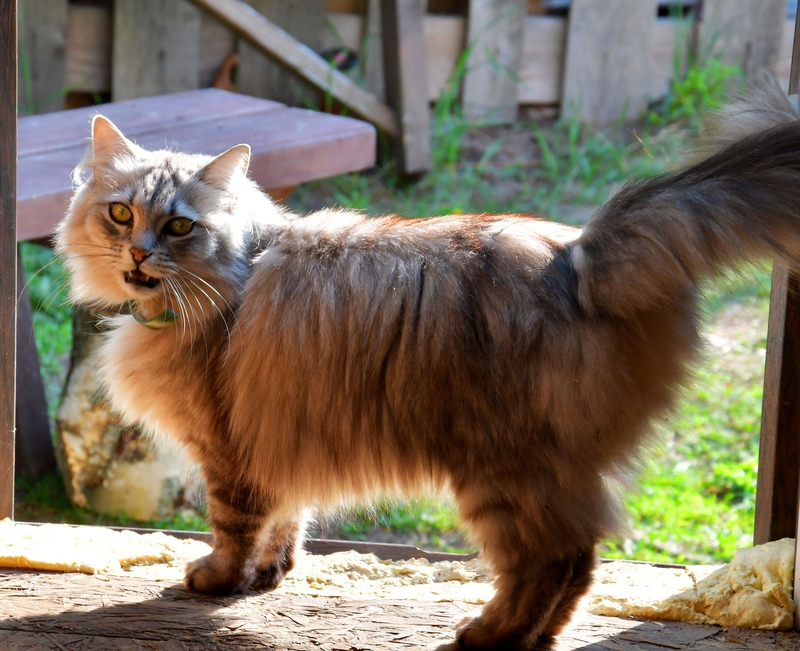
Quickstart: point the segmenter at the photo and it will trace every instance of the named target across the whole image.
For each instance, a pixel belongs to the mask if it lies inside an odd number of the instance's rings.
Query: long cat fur
[[[111,400],[126,418],[177,438],[203,468],[215,551],[187,567],[186,586],[202,592],[221,593],[276,586],[291,567],[303,534],[303,509],[395,491],[415,492],[431,486],[448,486],[455,494],[461,516],[496,573],[496,595],[479,616],[458,628],[455,645],[461,648],[531,648],[548,645],[568,621],[577,601],[590,585],[596,543],[614,531],[619,520],[612,480],[636,453],[651,420],[668,409],[698,350],[698,283],[740,262],[773,256],[797,265],[800,257],[800,121],[787,97],[773,83],[720,116],[711,155],[682,171],[628,184],[598,211],[582,231],[521,215],[480,215],[409,220],[329,210],[298,217],[277,206],[246,177],[250,149],[239,145],[215,158],[139,149],[102,117],[94,118],[92,140],[68,214],[57,230],[57,245],[71,273],[74,301],[109,307],[132,299],[146,318],[172,308],[181,318],[167,329],[150,330],[128,316],[117,317],[103,347],[101,365]],[[161,281],[152,289],[124,282],[124,274],[136,268],[131,247],[147,255],[139,270]],[[196,222],[187,236],[166,235],[163,225],[177,214]],[[108,216],[112,202],[121,202],[133,212],[132,226],[117,225]]]

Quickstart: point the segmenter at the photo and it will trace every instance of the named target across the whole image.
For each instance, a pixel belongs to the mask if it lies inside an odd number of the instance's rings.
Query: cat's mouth
[[[148,288],[155,288],[159,282],[159,279],[148,275],[138,269],[135,269],[124,273],[124,277],[126,283]]]

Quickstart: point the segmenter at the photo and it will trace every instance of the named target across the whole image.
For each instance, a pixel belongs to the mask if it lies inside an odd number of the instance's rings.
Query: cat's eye
[[[193,229],[194,223],[192,220],[184,217],[179,217],[171,220],[166,224],[165,229],[169,234],[179,236],[186,235]]]
[[[113,221],[119,224],[128,224],[132,218],[132,212],[128,207],[120,203],[111,203],[109,210],[110,216]]]

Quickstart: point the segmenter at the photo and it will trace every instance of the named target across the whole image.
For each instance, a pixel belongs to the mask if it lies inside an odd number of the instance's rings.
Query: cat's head
[[[108,119],[98,115],[93,119],[91,144],[82,165],[76,170],[76,190],[65,218],[58,226],[55,247],[64,258],[71,275],[71,294],[74,301],[108,307],[134,301],[145,314],[167,309],[198,314],[207,307],[221,307],[233,298],[246,277],[249,257],[259,226],[253,215],[278,214],[276,206],[246,177],[250,154],[249,145],[237,145],[216,157],[184,154],[168,151],[146,151],[126,138]]]

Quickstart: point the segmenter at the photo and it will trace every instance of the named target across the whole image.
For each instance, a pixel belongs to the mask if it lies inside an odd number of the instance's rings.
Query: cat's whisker
[[[171,276],[167,278],[172,288],[177,300],[179,300],[182,307],[184,322],[184,337],[188,328],[190,341],[194,341],[195,337],[195,329],[197,326],[197,315],[191,300],[182,285],[180,276]],[[194,348],[190,348],[189,354],[191,358]]]
[[[206,296],[211,304],[217,311],[222,319],[226,329],[228,342],[228,349],[230,352],[230,329],[226,315],[223,312],[217,304],[202,288],[189,278],[187,278],[187,281],[195,285],[196,288]]]
[[[186,283],[186,287],[192,294],[194,298],[198,308],[200,309],[202,316],[202,322],[199,322],[198,324],[203,334],[206,350],[206,354],[208,358],[208,343],[206,338],[205,329],[203,325],[206,319],[205,309],[204,308],[202,302],[197,295],[192,287],[189,283],[189,279],[185,279],[181,278]]]
[[[221,293],[212,285],[203,278],[187,269],[182,269],[182,271],[190,275],[200,281],[204,284],[220,297],[225,304],[226,308],[233,313],[234,309]]]

